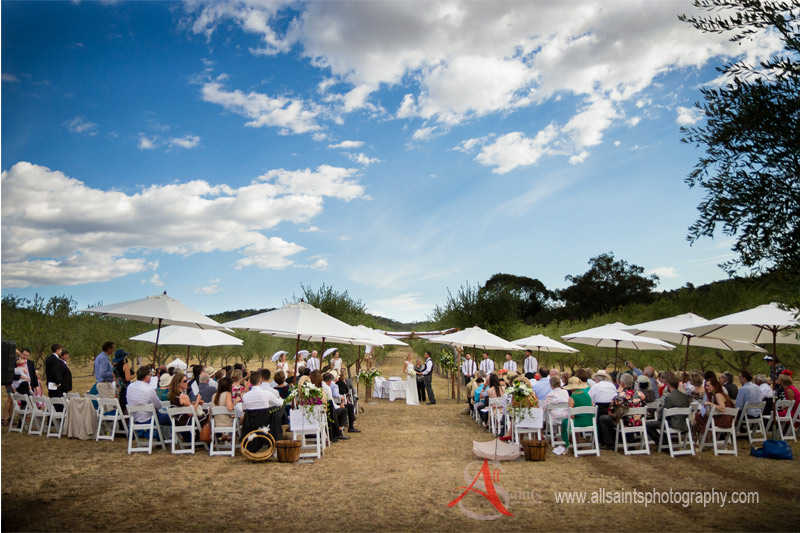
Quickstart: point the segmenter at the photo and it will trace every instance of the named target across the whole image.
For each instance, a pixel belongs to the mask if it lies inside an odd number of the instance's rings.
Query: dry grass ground
[[[400,401],[375,401],[357,421],[362,433],[353,435],[351,440],[334,444],[322,459],[313,464],[250,463],[242,457],[175,456],[159,450],[150,455],[127,455],[124,440],[97,443],[2,433],[2,530],[7,531],[57,531],[130,530],[164,531],[251,530],[425,531],[429,530],[468,531],[497,527],[507,530],[559,531],[564,530],[748,530],[753,531],[798,530],[798,509],[796,498],[800,473],[798,461],[780,462],[751,458],[743,440],[738,457],[715,457],[712,453],[672,459],[667,454],[633,457],[603,451],[601,457],[558,457],[549,452],[544,463],[519,462],[503,463],[498,484],[513,495],[508,507],[514,517],[503,517],[490,525],[466,517],[458,508],[446,505],[461,493],[466,468],[474,477],[478,467],[471,453],[472,440],[491,440],[488,434],[460,412],[463,406],[447,398],[447,383],[439,378],[435,384],[438,405],[411,407]],[[601,490],[758,491],[759,503],[747,505],[690,505],[556,504],[554,490],[594,491]],[[480,495],[470,494],[463,501],[470,510],[491,515],[495,510]],[[385,375],[400,375],[403,352],[394,352],[382,368]],[[76,390],[86,390],[88,378],[76,384]],[[800,445],[792,443],[793,454],[800,455]]]

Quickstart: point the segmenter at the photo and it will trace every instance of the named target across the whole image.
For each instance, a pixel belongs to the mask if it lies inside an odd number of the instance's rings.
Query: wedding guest
[[[276,384],[275,389],[283,400],[287,398],[290,392],[290,388],[286,381],[285,374],[281,371],[277,371],[274,376],[274,379]]]
[[[286,353],[284,353],[279,356],[279,359],[276,365],[276,371],[282,371],[285,375],[289,369],[289,365],[286,357]]]
[[[740,416],[744,416],[744,406],[750,403],[761,403],[761,392],[757,386],[752,383],[752,374],[746,369],[740,372],[739,378],[741,386],[739,390],[735,402],[735,406],[740,410]],[[747,418],[759,418],[763,415],[760,409],[749,409],[746,413]]]
[[[260,371],[261,380],[260,385],[263,388],[268,388],[276,392],[274,387],[272,386],[270,382],[272,378],[272,374],[270,370],[266,368],[262,368]]]
[[[477,366],[470,353],[465,354],[465,360],[463,361],[461,371],[463,376],[465,387],[472,380],[477,370]]]
[[[708,415],[712,406],[716,408],[716,413],[714,417],[716,426],[723,428],[730,428],[733,423],[733,416],[725,413],[726,408],[732,408],[736,406],[728,395],[723,386],[714,376],[706,380],[705,385],[706,397],[709,399],[703,404],[706,408],[705,413],[696,413],[694,429],[695,433],[702,435],[705,430],[708,420]]]
[[[590,387],[589,382],[589,373],[586,369],[580,368],[575,371],[575,376],[578,380],[579,385],[576,389],[585,389],[585,392],[588,394]],[[574,388],[567,390],[576,390]]]
[[[505,386],[497,374],[491,374],[489,377],[489,386],[486,392],[486,398],[493,399],[500,398],[504,395]],[[489,412],[485,412],[481,411],[480,415],[485,427],[487,425]],[[484,407],[489,405],[489,401],[486,400]],[[502,409],[501,405],[500,409]]]
[[[425,365],[423,365],[421,358],[417,358],[414,368],[416,375],[417,390],[418,392],[418,398],[420,402],[426,402],[426,396],[424,380],[422,373],[425,369]]]
[[[231,393],[232,387],[232,379],[223,376],[218,382],[217,388],[212,400],[212,406],[225,406],[232,414],[219,414],[214,416],[214,424],[218,427],[232,427],[235,414],[233,414],[234,406]],[[226,435],[221,440],[230,440],[230,436]]]
[[[102,345],[102,351],[95,357],[93,365],[94,375],[97,385],[97,389],[99,397],[104,398],[115,398],[114,371],[109,359],[114,350],[114,342],[108,341]]]
[[[320,363],[317,350],[313,350],[311,353],[309,358],[307,362],[307,366],[311,371],[320,369]],[[263,383],[263,378],[262,381]]]
[[[650,389],[651,382],[646,375],[642,375],[637,378],[637,382],[639,390],[643,395],[645,403],[655,402],[656,400],[655,392]]]
[[[203,371],[203,366],[198,364],[192,366],[192,375],[188,384],[187,392],[189,396],[191,401],[193,401],[196,399],[195,388],[196,385],[199,386],[199,379],[200,375]]]
[[[554,428],[561,426],[563,420],[567,419],[569,415],[568,408],[551,408],[552,405],[560,403],[569,404],[569,393],[561,387],[561,378],[557,375],[550,377],[550,386],[551,390],[545,397],[542,406],[553,421]]]
[[[523,364],[524,373],[525,377],[529,379],[533,379],[538,369],[538,363],[537,359],[533,355],[532,351],[528,349],[525,351],[526,355]]]
[[[640,426],[644,423],[642,415],[627,415],[621,414],[632,408],[645,407],[643,396],[641,393],[633,390],[634,377],[630,374],[624,373],[618,376],[619,384],[622,389],[619,393],[612,401],[608,409],[608,414],[598,417],[598,425],[603,449],[610,450],[614,449],[616,430],[615,412],[619,411],[622,416],[623,425],[627,427]]]
[[[164,372],[159,378],[158,382],[158,386],[156,389],[156,394],[160,401],[165,402],[169,402],[169,387],[171,382],[174,377],[167,372]]]
[[[790,415],[793,419],[800,403],[800,392],[793,384],[791,371],[785,370],[779,376],[776,383],[782,387],[784,391],[784,400],[793,400],[794,403],[790,411]],[[779,412],[780,416],[785,416],[786,411]]]
[[[127,389],[127,405],[132,406],[141,406],[152,404],[156,411],[158,423],[165,426],[170,425],[169,416],[160,410],[162,406],[161,400],[149,384],[152,378],[149,365],[145,365],[136,370],[136,380],[129,385]],[[135,423],[143,423],[148,421],[152,416],[145,412],[134,412],[133,416]]]
[[[210,377],[208,382],[210,386],[216,389],[218,385],[216,377],[216,371],[212,366],[208,366],[204,368],[204,372]]]
[[[517,372],[517,363],[513,359],[511,354],[507,353],[505,357],[506,359],[504,364],[503,369],[509,372]]]
[[[198,391],[198,395],[202,398],[204,403],[210,403],[215,392],[216,388],[211,386],[209,382],[210,379],[208,374],[201,370],[197,381]]]
[[[591,397],[589,395],[589,389],[585,381],[581,381],[580,375],[586,376],[586,370],[580,369],[576,372],[576,376],[570,378],[564,389],[570,394],[568,402],[570,408],[589,407],[593,405]],[[584,427],[591,426],[595,415],[589,414],[575,415],[570,422],[569,416],[563,420],[561,429],[562,439],[569,447],[570,439],[570,423],[576,427]]]
[[[134,375],[131,371],[131,364],[128,358],[129,354],[122,349],[117,349],[114,358],[112,361],[114,375],[118,391],[118,398],[122,411],[126,413],[126,403],[127,387],[133,379]]]
[[[235,401],[240,398],[244,394],[245,390],[244,384],[242,383],[243,377],[243,373],[241,369],[234,369],[231,374],[231,378],[233,383],[232,388],[232,396]]]
[[[196,412],[198,407],[204,403],[201,397],[197,397],[194,402],[191,401],[187,392],[189,379],[182,372],[176,371],[170,384],[169,391],[169,401],[171,406],[176,407],[192,407]],[[175,421],[176,425],[187,425],[191,423],[192,418],[192,414],[182,414],[175,417]],[[204,413],[199,419],[201,427],[205,421],[206,416]]]
[[[763,374],[758,374],[755,378],[755,383],[758,387],[761,394],[761,401],[766,403],[764,411],[764,415],[769,415],[772,413],[773,399],[773,392],[766,378]]]
[[[546,368],[542,367],[540,370],[541,379],[540,379],[534,384],[533,388],[537,398],[542,399],[546,398],[547,394],[552,390],[550,384],[550,371]],[[554,371],[557,373],[557,370]]]
[[[483,355],[483,359],[480,363],[479,368],[487,374],[485,375],[489,375],[493,373],[495,369],[495,364],[493,360],[489,358],[489,354],[484,352]]]
[[[342,366],[342,362],[343,362],[337,349],[333,354],[333,357],[331,361],[331,368],[336,371],[341,373]]]
[[[774,387],[773,395],[774,401],[783,400],[784,398],[784,393],[783,386],[778,382],[778,378],[786,368],[779,362],[778,358],[771,355],[765,355],[763,358],[767,363],[770,368],[769,378]]]
[[[310,376],[311,381],[316,385],[317,377],[320,379],[320,385],[323,389],[325,396],[328,414],[328,421],[330,432],[332,442],[349,439],[349,436],[344,435],[343,430],[344,426],[347,421],[347,413],[346,409],[336,407],[333,402],[333,391],[330,385],[333,380],[332,374],[328,373],[322,374],[315,370]]]
[[[689,396],[683,392],[679,390],[680,382],[675,374],[667,373],[664,378],[667,385],[664,401],[659,407],[653,420],[646,421],[646,428],[649,438],[658,444],[663,420],[663,414],[665,409],[678,408],[688,408],[691,402]],[[688,429],[686,422],[686,418],[681,416],[676,416],[668,418],[668,423],[669,427],[681,432],[686,432]]]
[[[734,375],[730,372],[726,371],[720,376],[720,380],[728,395],[731,399],[735,401],[738,394],[738,388],[734,382],[733,384]]]
[[[345,396],[341,394],[339,387],[335,382],[339,375],[332,372],[323,374],[323,380],[331,390],[333,404],[336,410],[344,409],[346,413],[347,427],[348,433],[358,433],[361,431],[354,427],[355,415],[354,406],[348,402]],[[339,429],[344,432],[344,425]]]

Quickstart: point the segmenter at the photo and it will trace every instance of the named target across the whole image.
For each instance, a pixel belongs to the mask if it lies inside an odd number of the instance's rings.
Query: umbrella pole
[[[774,379],[772,379],[773,401],[772,414],[772,425],[773,439],[778,440],[778,433],[776,421],[777,411],[775,405],[778,400],[775,394],[775,384],[777,377]],[[773,353],[774,363],[772,364],[777,364],[777,343],[776,341],[778,328],[772,329],[773,339]],[[770,374],[772,374],[772,367],[771,368]]]
[[[618,359],[618,345],[619,341],[615,341],[615,350],[614,369],[615,373],[618,369],[618,363],[617,365]]]
[[[541,346],[537,346],[537,367],[542,367],[541,366],[541,354],[540,356],[541,350]],[[537,369],[538,372],[538,368]]]
[[[297,384],[298,379],[299,379],[297,375],[298,366],[298,362],[297,358],[299,350],[300,340],[300,335],[298,334],[296,343],[295,364],[294,374],[295,378],[295,384]]]
[[[688,364],[689,349],[690,341],[691,336],[686,336],[686,342],[687,342],[686,346],[686,350],[685,359],[683,367],[683,373],[686,373],[687,368]],[[682,381],[682,377],[681,375],[681,379]]]
[[[155,368],[156,362],[156,358],[157,352],[160,333],[160,329],[162,322],[162,320],[163,319],[159,318],[156,340],[154,349],[153,358],[153,365]]]
[[[189,364],[190,354],[190,345],[187,345],[187,361],[186,359],[187,365]]]

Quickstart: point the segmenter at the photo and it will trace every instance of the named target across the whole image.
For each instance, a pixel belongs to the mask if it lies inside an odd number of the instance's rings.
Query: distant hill
[[[221,323],[231,321],[250,316],[274,310],[276,308],[265,308],[263,309],[249,309],[230,311],[225,311],[217,314],[207,315],[214,320]]]

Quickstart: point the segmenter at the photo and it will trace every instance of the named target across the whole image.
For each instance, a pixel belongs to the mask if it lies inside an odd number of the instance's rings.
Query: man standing
[[[310,357],[307,363],[307,367],[310,371],[319,370],[320,368],[320,363],[317,350],[313,350],[310,355]]]
[[[763,359],[770,367],[770,373],[769,377],[773,387],[773,394],[774,402],[784,399],[785,394],[783,386],[777,382],[778,378],[785,368],[777,359],[771,355],[766,355]]]
[[[495,366],[493,360],[489,359],[488,353],[483,352],[483,359],[480,364],[480,370],[486,373],[487,376],[491,375],[494,371]]]
[[[62,397],[61,384],[62,379],[61,377],[63,366],[60,357],[63,349],[60,344],[53,344],[51,348],[52,353],[45,361],[45,373],[47,385],[48,397]]]
[[[535,375],[538,370],[538,361],[533,355],[531,350],[526,350],[526,357],[524,360],[524,364],[523,366],[525,377],[529,379],[534,379]]]
[[[61,374],[61,385],[60,390],[62,395],[71,392],[72,388],[72,376],[71,371],[68,365],[70,358],[70,354],[68,350],[62,350],[61,357],[61,362],[63,366]]]
[[[465,387],[468,384],[477,370],[477,367],[474,360],[472,360],[471,354],[467,353],[464,361],[461,369],[464,380]]]
[[[433,363],[430,352],[426,351],[424,355],[426,359],[424,365],[424,369],[422,372],[425,387],[427,396],[429,400],[427,403],[428,405],[432,405],[436,404],[434,393],[432,387],[432,381]]]
[[[94,375],[97,382],[97,388],[99,397],[104,398],[115,398],[115,392],[113,368],[110,362],[109,358],[114,351],[114,342],[108,341],[102,345],[102,351],[96,357],[94,361]]]
[[[503,368],[507,371],[510,372],[517,372],[517,364],[513,359],[511,354],[507,352],[506,357],[506,361]]]

